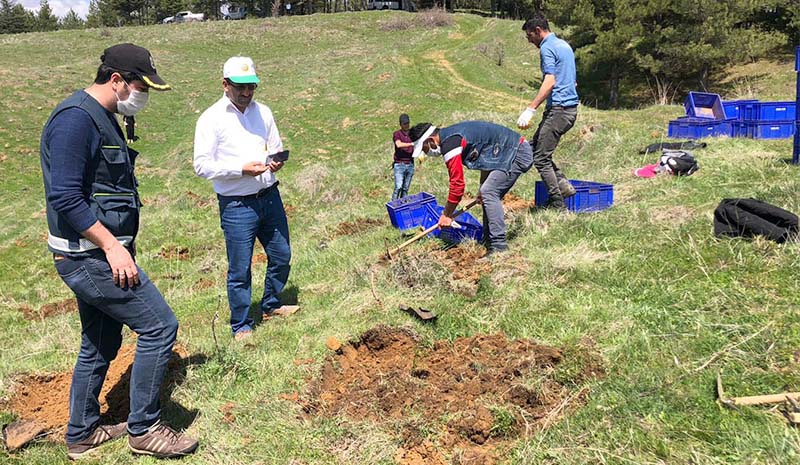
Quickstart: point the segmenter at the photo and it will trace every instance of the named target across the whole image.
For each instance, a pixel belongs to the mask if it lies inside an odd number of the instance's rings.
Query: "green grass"
[[[766,241],[718,240],[712,236],[712,211],[724,197],[757,197],[799,213],[799,169],[783,161],[791,156],[792,141],[711,139],[707,149],[696,152],[702,169],[690,178],[636,179],[630,170],[654,160],[637,149],[663,139],[668,120],[683,113],[679,105],[606,112],[582,106],[576,127],[564,137],[555,157],[569,176],[615,184],[615,207],[600,214],[559,216],[546,211],[511,216],[513,255],[484,278],[474,296],[436,279],[411,290],[394,280],[394,268],[374,268],[386,237],[396,245],[401,238],[387,225],[353,236],[332,237],[338,222],[385,217],[384,203],[391,193],[389,140],[399,114],[407,111],[413,120],[445,125],[473,117],[513,126],[524,99],[531,98],[540,79],[536,49],[525,42],[517,22],[458,15],[452,27],[388,32],[379,25],[400,13],[356,13],[273,19],[1,36],[0,153],[0,395],[8,396],[16,374],[71,369],[78,349],[80,325],[75,314],[28,322],[18,310],[23,304],[34,308],[72,296],[54,271],[42,237],[46,230],[38,150],[40,130],[54,104],[91,81],[103,47],[128,40],[151,49],[160,72],[176,90],[154,96],[139,120],[139,176],[144,203],[139,260],[175,310],[181,324],[179,339],[193,353],[206,353],[209,361],[189,368],[187,379],[172,393],[175,403],[200,413],[188,431],[202,440],[200,451],[182,464],[392,464],[398,437],[350,418],[300,420],[298,408],[277,395],[302,390],[325,356],[328,336],[346,340],[377,324],[408,324],[407,315],[393,309],[401,303],[426,307],[441,315],[437,327],[415,327],[425,341],[498,331],[569,349],[589,339],[604,359],[606,378],[588,382],[588,403],[548,429],[516,443],[505,464],[753,463],[790,464],[800,461],[800,434],[767,408],[722,409],[715,402],[714,373],[724,366],[726,389],[735,396],[798,390],[800,254],[796,245],[777,245]],[[225,253],[215,201],[203,209],[188,192],[213,200],[211,183],[195,176],[191,164],[194,125],[200,112],[220,97],[221,64],[234,53],[252,56],[263,80],[256,97],[272,108],[292,160],[280,174],[284,201],[296,208],[290,219],[294,256],[290,286],[296,287],[303,310],[287,321],[272,321],[257,328],[254,349],[231,344],[225,330],[226,306],[221,307],[220,353],[215,353],[210,324],[224,290]],[[726,96],[792,101],[796,76],[787,56],[772,62],[731,69],[731,76],[749,76],[719,89]],[[41,441],[13,456],[0,452],[0,462],[19,464],[67,463],[63,446]],[[446,196],[447,171],[434,160],[421,166],[411,188]],[[134,459],[119,442],[104,448],[97,463],[156,463],[149,459]],[[162,260],[157,253],[170,245],[190,248],[190,260]],[[515,194],[531,199],[537,175],[530,172],[514,188]],[[699,370],[713,355],[769,325],[768,329]],[[219,407],[234,401],[235,423],[224,423]],[[431,58],[437,53],[449,62],[457,77]],[[384,308],[372,298],[370,271]],[[467,190],[476,192],[477,176],[469,172]],[[263,265],[253,273],[256,292],[263,277]],[[296,358],[315,358],[317,364],[294,366]],[[194,288],[200,278],[215,284],[204,291]],[[503,67],[495,63],[498,46],[504,51]],[[12,419],[10,412],[0,412],[2,423]]]

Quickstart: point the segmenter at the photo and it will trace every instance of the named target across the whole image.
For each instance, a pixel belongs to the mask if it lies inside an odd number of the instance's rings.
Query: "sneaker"
[[[300,305],[282,305],[282,306],[271,311],[267,316],[279,316],[284,317],[289,316],[295,313],[300,310]]]
[[[242,341],[248,339],[253,336],[253,331],[251,330],[241,330],[234,334],[234,337],[235,341]]]
[[[558,186],[563,198],[565,199],[573,196],[576,194],[576,190],[572,184],[565,178],[561,178],[558,182]]]
[[[106,442],[121,437],[127,433],[127,422],[114,425],[104,425],[98,426],[90,436],[78,442],[67,445],[69,459],[73,460],[77,460],[96,450],[97,447]]]
[[[197,440],[182,433],[177,432],[168,426],[158,421],[143,435],[129,437],[129,447],[134,454],[145,455],[149,455],[159,458],[170,458],[184,456],[193,453],[197,448],[199,444]]]

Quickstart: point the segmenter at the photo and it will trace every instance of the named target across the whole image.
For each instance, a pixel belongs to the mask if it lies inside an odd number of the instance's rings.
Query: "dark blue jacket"
[[[127,146],[119,125],[110,113],[84,90],[75,93],[59,104],[51,114],[44,128],[40,145],[40,156],[46,199],[46,208],[49,231],[48,246],[51,251],[73,255],[79,255],[97,247],[81,236],[80,231],[75,229],[76,219],[69,216],[63,207],[57,208],[52,204],[60,205],[54,196],[52,183],[61,173],[51,171],[51,126],[58,115],[69,109],[78,108],[90,115],[92,127],[87,129],[99,135],[101,142],[92,153],[87,154],[88,163],[84,170],[81,182],[82,200],[86,202],[90,211],[122,244],[131,247],[138,231],[140,204],[134,172],[134,162],[138,153]],[[69,147],[70,150],[93,150],[87,147]],[[89,224],[79,223],[81,228],[90,226],[95,222],[90,219]]]
[[[439,133],[440,141],[444,142],[449,136],[460,135],[466,142],[466,146],[462,152],[462,162],[468,169],[489,171],[494,170],[509,171],[517,153],[520,143],[524,140],[521,135],[503,126],[483,121],[466,121],[445,128],[441,128]]]

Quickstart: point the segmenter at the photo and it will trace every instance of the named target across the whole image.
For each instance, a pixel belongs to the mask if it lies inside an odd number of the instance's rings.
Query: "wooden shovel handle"
[[[777,403],[785,401],[789,398],[797,401],[800,393],[796,392],[786,392],[788,393],[739,397],[730,398],[731,403],[735,405],[755,405]]]

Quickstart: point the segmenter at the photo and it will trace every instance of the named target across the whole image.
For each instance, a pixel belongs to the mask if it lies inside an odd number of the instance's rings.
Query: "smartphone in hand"
[[[288,160],[289,156],[289,150],[285,150],[274,154],[268,155],[267,160],[267,164],[271,161],[281,162],[285,162]]]

